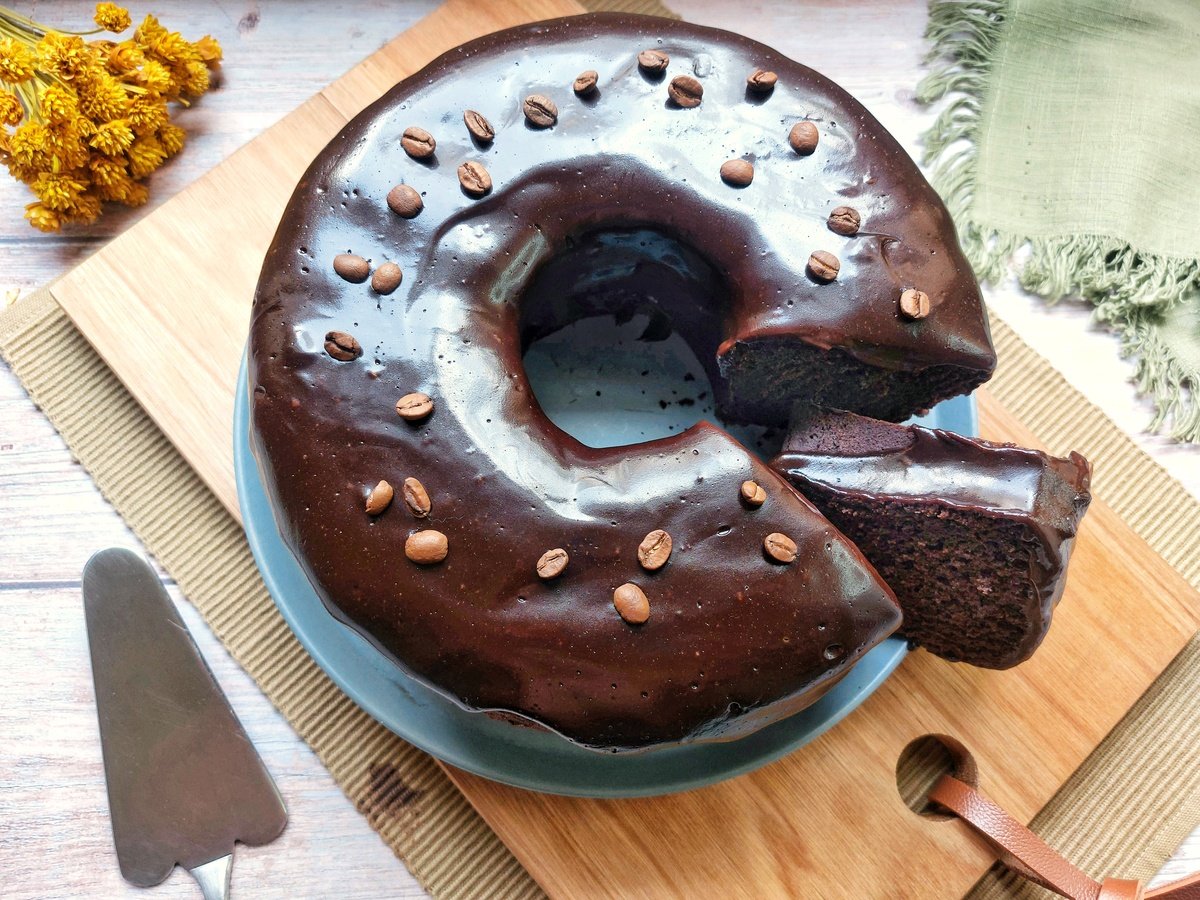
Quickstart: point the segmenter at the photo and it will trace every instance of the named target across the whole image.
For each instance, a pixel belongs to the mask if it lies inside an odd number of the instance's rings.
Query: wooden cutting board
[[[894,779],[897,759],[910,740],[930,732],[953,735],[974,751],[984,789],[1027,822],[1145,690],[1200,625],[1200,598],[1103,503],[1096,502],[1084,525],[1054,629],[1034,660],[1011,672],[993,672],[949,665],[923,653],[914,653],[864,706],[823,738],[763,770],[705,790],[667,798],[623,801],[587,801],[528,794],[452,770],[450,775],[547,891],[556,896],[940,897],[961,894],[985,871],[992,857],[957,822],[920,818],[901,802]],[[302,170],[345,122],[394,83],[448,48],[483,33],[519,23],[582,11],[570,0],[524,0],[501,4],[453,0],[376,53],[53,285],[53,294],[119,377],[234,515],[238,515],[231,454],[234,386],[259,266],[284,206]],[[979,396],[984,435],[1035,446],[1038,441],[983,390]]]

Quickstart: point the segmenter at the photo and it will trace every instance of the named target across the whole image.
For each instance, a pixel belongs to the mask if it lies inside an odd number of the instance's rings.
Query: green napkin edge
[[[995,285],[1015,266],[1018,284],[1052,304],[1067,296],[1080,296],[1094,306],[1096,320],[1114,329],[1121,339],[1121,355],[1135,360],[1134,382],[1139,392],[1152,399],[1156,412],[1146,428],[1185,442],[1200,442],[1200,354],[1194,353],[1196,338],[1187,327],[1197,319],[1187,308],[1200,304],[1200,259],[1148,253],[1115,236],[1080,232],[1048,236],[1010,233],[983,226],[972,215],[980,141],[987,114],[992,65],[1009,19],[1011,0],[931,0],[925,36],[932,44],[925,61],[932,69],[917,86],[916,97],[923,105],[949,99],[923,137],[923,160],[957,227],[961,244],[981,281]],[[1014,264],[1014,254],[1028,247],[1028,256]]]

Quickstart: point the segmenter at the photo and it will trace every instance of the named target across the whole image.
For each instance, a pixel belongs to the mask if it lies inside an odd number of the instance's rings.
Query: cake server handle
[[[230,889],[230,884],[233,855],[231,853],[189,870],[201,888],[204,900],[228,900]]]

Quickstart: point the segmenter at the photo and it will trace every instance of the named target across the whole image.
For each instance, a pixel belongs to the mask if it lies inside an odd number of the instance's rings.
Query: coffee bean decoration
[[[637,59],[639,67],[644,71],[650,74],[660,74],[666,70],[669,64],[669,56],[661,51],[649,49],[641,51],[638,55]]]
[[[743,482],[740,488],[740,496],[743,502],[748,506],[754,508],[761,507],[767,498],[767,494],[761,485],[751,479]]]
[[[747,77],[747,85],[750,90],[756,93],[763,94],[770,93],[774,88],[777,82],[777,76],[775,72],[759,69],[757,69]]]
[[[821,282],[830,282],[836,279],[840,270],[840,261],[834,254],[819,249],[811,254],[808,261],[808,271],[813,278]]]
[[[474,197],[482,197],[492,190],[492,180],[487,170],[481,163],[474,161],[468,161],[459,166],[457,172],[462,189],[468,194]]]
[[[858,233],[861,223],[861,217],[857,210],[848,206],[838,206],[828,215],[827,226],[831,231],[844,236],[852,236]]]
[[[389,192],[386,199],[387,204],[394,213],[406,219],[411,219],[419,215],[423,208],[423,201],[419,193],[409,185],[400,184],[393,187]]]
[[[819,131],[813,122],[805,120],[794,125],[789,134],[789,143],[795,152],[801,155],[808,155],[814,152],[819,142]]]
[[[649,600],[643,590],[635,584],[625,583],[614,590],[613,597],[614,606],[623,620],[632,625],[642,624],[648,620],[650,612]]]
[[[673,549],[673,542],[669,533],[661,529],[657,529],[647,534],[640,544],[637,553],[639,562],[643,568],[649,571],[655,571],[662,568],[667,562]]]
[[[547,128],[552,126],[557,122],[558,112],[556,104],[546,96],[534,94],[525,98],[522,109],[526,119],[531,124],[539,128]]]
[[[796,559],[798,548],[794,541],[785,534],[776,532],[768,535],[764,540],[764,549],[769,559],[782,564],[790,564]]]
[[[481,143],[491,143],[495,137],[495,132],[493,127],[483,115],[473,110],[466,110],[463,116],[466,127],[473,138]]]
[[[412,158],[421,160],[429,158],[434,154],[436,147],[436,142],[432,135],[424,129],[417,126],[410,126],[402,133],[401,144],[406,153]]]
[[[376,269],[371,278],[371,287],[377,294],[388,295],[395,291],[402,281],[403,273],[399,266],[393,262],[385,262]]]
[[[360,283],[366,280],[370,272],[369,262],[358,254],[342,253],[334,257],[333,264],[334,272],[344,279],[353,283]]]
[[[594,70],[586,70],[578,75],[573,82],[573,91],[578,96],[586,96],[591,94],[597,89],[598,79],[598,73]]]
[[[406,477],[403,483],[402,492],[406,504],[414,516],[421,518],[427,517],[431,511],[431,501],[427,492],[422,483],[414,477]]]
[[[406,557],[415,563],[422,565],[430,565],[438,563],[445,559],[448,554],[448,540],[445,534],[436,530],[423,530],[411,534],[406,540],[404,549]]]
[[[907,289],[902,292],[899,301],[900,313],[906,318],[913,320],[919,320],[928,316],[931,311],[931,302],[927,293],[916,289]]]
[[[369,516],[379,516],[389,507],[393,499],[394,490],[387,480],[380,480],[369,492],[365,502],[365,510]]]
[[[336,331],[330,331],[325,335],[324,348],[328,355],[337,361],[352,361],[362,356],[363,350],[356,338],[346,332]]]
[[[668,95],[675,104],[683,108],[693,108],[701,104],[703,93],[703,85],[694,77],[687,75],[678,75],[668,84]]]
[[[536,563],[536,570],[538,577],[544,580],[551,580],[559,576],[565,569],[569,561],[569,556],[566,550],[562,548],[554,548],[543,553]]]
[[[434,403],[428,395],[420,392],[412,392],[401,397],[397,402],[395,408],[400,417],[411,422],[423,420],[431,414],[434,408]]]
[[[720,176],[727,184],[737,187],[746,187],[752,182],[754,175],[754,167],[749,161],[742,159],[731,159],[722,164],[720,171]]]

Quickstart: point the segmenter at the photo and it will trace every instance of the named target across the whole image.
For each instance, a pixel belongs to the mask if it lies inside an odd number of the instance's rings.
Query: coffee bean
[[[749,161],[742,159],[732,159],[723,163],[720,169],[720,176],[729,186],[744,187],[752,182],[754,175],[754,167]]]
[[[540,128],[546,128],[554,125],[557,121],[558,111],[554,102],[545,96],[535,94],[526,97],[523,103],[523,112],[529,123]]]
[[[669,56],[661,51],[649,49],[641,51],[638,55],[637,59],[639,67],[644,71],[651,74],[658,74],[664,72],[667,68],[669,64]]]
[[[671,100],[679,106],[685,108],[692,108],[701,104],[703,93],[703,85],[695,78],[688,75],[678,75],[668,84],[668,94]]]
[[[621,618],[628,623],[636,625],[646,622],[649,617],[650,609],[648,598],[641,588],[631,583],[625,583],[618,587],[613,594],[614,605]]]
[[[423,530],[410,535],[406,540],[404,550],[409,560],[421,565],[430,565],[438,563],[445,559],[448,554],[448,538],[442,533],[435,530]]]
[[[324,348],[328,355],[336,360],[343,361],[351,361],[362,356],[363,350],[358,341],[350,334],[339,331],[332,331],[327,333],[325,337]]]
[[[397,402],[395,407],[398,414],[407,421],[419,421],[430,415],[434,408],[434,403],[428,395],[420,392],[412,392],[401,397]]]
[[[555,548],[545,552],[538,560],[536,564],[537,575],[544,580],[550,580],[555,578],[563,572],[569,561],[569,556],[566,550],[561,548]]]
[[[777,76],[775,72],[757,69],[748,76],[747,81],[747,85],[754,92],[762,94],[771,92],[775,87],[777,80]]]
[[[813,122],[805,120],[798,123],[792,128],[788,139],[791,146],[798,154],[807,155],[814,152],[819,142],[819,131]]]
[[[840,269],[840,262],[836,256],[826,251],[818,250],[811,254],[808,261],[808,270],[811,276],[820,282],[830,282],[836,279]]]
[[[389,192],[386,199],[389,208],[395,213],[406,219],[415,218],[423,209],[423,201],[419,193],[409,185],[401,184],[392,188]]]
[[[833,232],[846,236],[851,236],[858,233],[861,223],[861,217],[857,210],[848,206],[837,206],[829,215],[826,226]]]
[[[643,568],[649,571],[655,571],[661,568],[667,563],[673,548],[673,542],[671,536],[664,530],[658,529],[648,533],[639,545],[637,553],[639,561]]]
[[[791,538],[784,534],[776,532],[768,535],[764,540],[764,549],[770,559],[783,564],[791,564],[797,557],[797,546]]]
[[[902,292],[899,301],[900,312],[906,318],[916,320],[925,318],[931,311],[930,299],[927,293],[914,289],[908,289]]]
[[[358,254],[342,253],[335,256],[333,262],[334,272],[346,280],[355,283],[360,283],[366,280],[370,272],[369,262]]]
[[[573,90],[576,95],[581,96],[586,96],[596,90],[598,79],[598,73],[594,70],[586,70],[576,77],[573,84]]]
[[[488,120],[481,114],[473,110],[465,110],[464,115],[464,121],[469,132],[476,140],[482,143],[490,143],[494,140],[495,134],[494,129]]]
[[[752,480],[747,480],[742,483],[740,490],[740,494],[741,498],[745,504],[753,508],[761,507],[765,501],[767,497],[765,490],[756,482]]]
[[[464,191],[473,197],[482,197],[492,190],[492,180],[486,168],[481,164],[475,161],[468,161],[459,166],[457,172],[460,183]]]
[[[395,291],[402,281],[403,273],[399,266],[393,262],[385,262],[376,269],[371,278],[371,287],[377,293],[385,295],[390,294]]]
[[[385,480],[381,480],[370,490],[365,503],[365,511],[372,516],[381,515],[390,505],[393,499],[394,491],[390,483]]]
[[[402,491],[405,502],[415,517],[422,518],[427,517],[431,510],[431,502],[426,490],[420,481],[413,477],[408,477],[403,482]]]
[[[417,126],[411,126],[405,129],[401,139],[402,146],[406,153],[416,159],[426,159],[434,154],[436,147],[436,142],[429,132]]]

